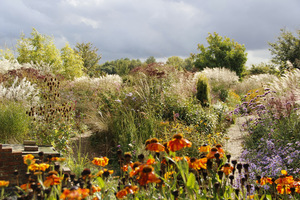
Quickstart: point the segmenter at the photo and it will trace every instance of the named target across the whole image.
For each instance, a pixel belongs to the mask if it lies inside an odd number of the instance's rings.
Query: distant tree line
[[[157,62],[154,56],[150,56],[143,62],[138,59],[123,58],[106,62],[102,64],[99,63],[102,57],[98,52],[98,48],[94,47],[92,43],[77,43],[73,49],[67,42],[63,48],[59,49],[54,45],[54,38],[39,33],[34,27],[30,37],[26,38],[23,33],[17,43],[16,56],[11,49],[0,49],[0,58],[12,60],[16,60],[20,63],[48,64],[54,73],[63,75],[66,79],[71,79],[85,75],[92,77],[97,77],[106,74],[118,74],[122,76],[127,75],[130,71],[136,67],[145,66]],[[208,46],[206,47],[202,44],[198,44],[198,49],[199,53],[193,54],[184,59],[178,56],[172,56],[168,58],[165,64],[173,67],[178,70],[199,71],[208,68],[223,67],[235,72],[240,78],[249,74],[255,74],[266,73],[279,74],[292,68],[296,68],[300,69],[300,30],[296,30],[296,35],[289,31],[281,28],[281,32],[275,43],[269,42],[270,47],[270,51],[273,56],[271,64],[262,63],[257,65],[252,65],[250,69],[246,69],[245,64],[247,60],[247,55],[245,46],[238,43],[227,37],[223,37],[215,33],[209,33],[207,38]]]

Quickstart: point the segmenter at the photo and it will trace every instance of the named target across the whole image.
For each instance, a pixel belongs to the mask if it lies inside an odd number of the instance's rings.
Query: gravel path
[[[231,125],[228,130],[228,134],[229,140],[228,139],[225,145],[225,149],[231,154],[231,160],[235,160],[233,159],[239,160],[239,158],[243,150],[242,143],[243,139],[242,138],[245,133],[246,132],[241,131],[242,124],[246,121],[246,118],[244,117],[238,117],[236,120],[235,124]]]

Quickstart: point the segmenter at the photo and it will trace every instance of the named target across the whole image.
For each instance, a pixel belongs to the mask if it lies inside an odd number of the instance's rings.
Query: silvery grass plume
[[[210,84],[213,85],[222,85],[224,88],[228,89],[234,85],[238,84],[239,78],[236,74],[236,73],[226,68],[206,68],[200,72],[196,72],[194,76],[194,81],[196,85],[197,80],[198,80],[201,73],[205,74],[208,79]]]
[[[123,82],[121,77],[118,75],[105,75],[107,76],[102,76],[98,78],[91,78],[86,76],[78,77],[80,78],[75,78],[74,81],[71,82],[71,85],[75,85],[79,84],[80,85],[84,84],[94,89],[99,88],[105,91],[108,91],[112,89],[119,88],[122,83]]]
[[[239,84],[235,87],[236,93],[240,94],[245,94],[249,91],[254,89],[263,88],[266,83],[272,83],[277,77],[277,76],[270,74],[261,74],[257,75],[253,75],[245,79]]]
[[[196,86],[194,83],[193,76],[188,74],[180,73],[178,73],[172,80],[172,82],[169,89],[168,89],[170,93],[175,94],[178,98],[179,99],[184,101],[185,100],[191,96],[196,92]]]
[[[300,105],[300,70],[298,69],[293,69],[295,70],[286,73],[281,77],[275,77],[272,82],[268,82],[265,84],[265,88],[269,88],[272,91],[276,91],[276,96],[280,98],[285,97],[289,96],[287,95],[292,95],[296,98],[292,100]]]
[[[35,84],[31,84],[31,82],[26,80],[26,78],[24,78],[20,81],[18,81],[19,79],[20,78],[16,77],[13,83],[10,87],[7,88],[3,86],[3,83],[0,84],[0,98],[10,100],[23,102],[29,106],[31,105],[35,105],[39,102],[39,98],[38,93],[39,95],[39,90],[35,87],[36,85]]]
[[[20,69],[23,66],[20,64],[15,60],[16,61],[12,61],[5,59],[1,60],[0,61],[0,73],[3,74],[7,73],[10,70]]]
[[[51,65],[45,63],[41,63],[38,65],[32,63],[34,62],[28,63],[19,64],[17,60],[9,61],[11,60],[4,59],[2,60],[0,60],[0,74],[4,74],[11,70],[16,70],[22,68],[32,68],[40,71],[44,73],[50,73],[52,69],[51,70]]]

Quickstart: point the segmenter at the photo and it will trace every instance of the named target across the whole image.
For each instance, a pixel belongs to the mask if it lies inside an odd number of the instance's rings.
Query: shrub
[[[199,101],[200,101],[202,106],[209,106],[211,102],[210,95],[210,85],[209,85],[207,77],[204,75],[200,75],[197,84],[197,92],[196,96]]]
[[[24,139],[29,136],[28,135],[29,131],[30,120],[26,113],[22,104],[11,101],[7,101],[0,103],[0,111],[1,109],[0,116],[0,143],[4,143],[15,140],[18,142],[23,142],[23,138]]]

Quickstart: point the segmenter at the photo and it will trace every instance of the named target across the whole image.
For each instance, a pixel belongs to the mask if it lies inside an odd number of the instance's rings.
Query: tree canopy
[[[50,64],[51,70],[55,73],[61,74],[68,79],[72,79],[79,76],[83,75],[83,63],[82,59],[68,44],[60,50],[55,46],[53,38],[46,35],[40,34],[34,27],[30,37],[26,38],[24,34],[22,34],[20,39],[17,44],[17,50],[18,54],[17,59],[19,63],[28,63],[32,62],[38,65],[43,64]]]
[[[96,71],[98,67],[99,69],[99,62],[102,56],[97,54],[98,48],[94,47],[93,46],[91,43],[77,43],[74,49],[75,52],[79,54],[82,58],[83,62],[83,71],[91,77],[96,75]]]
[[[195,67],[201,70],[207,67],[209,68],[224,67],[236,72],[240,78],[245,70],[245,64],[247,60],[247,53],[244,51],[246,50],[244,46],[227,37],[220,36],[216,33],[213,34],[209,33],[209,36],[206,38],[209,46],[205,48],[203,44],[198,44],[198,49],[201,52],[193,56],[196,58],[194,63]]]
[[[285,68],[285,69],[289,68],[289,62],[294,66],[292,67],[300,68],[300,30],[297,31],[297,36],[296,36],[291,32],[284,29],[281,29],[281,31],[280,35],[277,39],[277,41],[273,43],[269,42],[271,54],[273,55],[272,61],[277,64],[279,64],[281,68]]]

